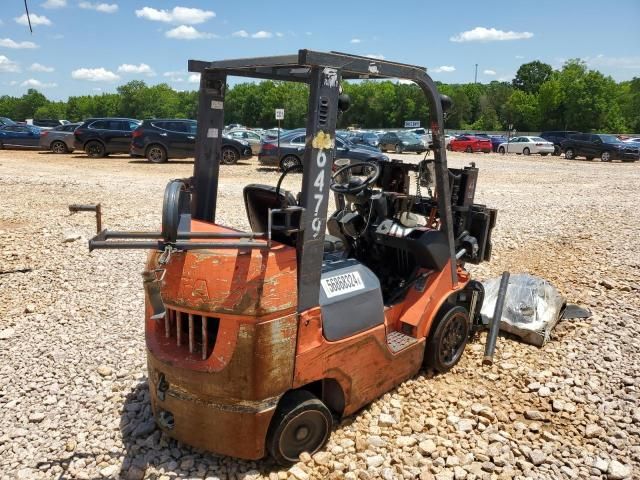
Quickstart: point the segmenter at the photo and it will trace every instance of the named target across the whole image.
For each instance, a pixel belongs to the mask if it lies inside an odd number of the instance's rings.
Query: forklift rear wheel
[[[447,310],[440,314],[434,329],[426,345],[425,358],[425,367],[432,368],[441,373],[448,371],[456,365],[460,359],[465,348],[469,335],[470,323],[468,310],[461,306],[456,306]]]
[[[290,465],[299,461],[299,455],[303,452],[307,452],[312,455],[320,449],[327,441],[332,427],[332,416],[325,404],[311,393],[304,390],[298,390],[286,393],[278,407],[271,422],[267,439],[267,449],[277,463],[284,466]]]

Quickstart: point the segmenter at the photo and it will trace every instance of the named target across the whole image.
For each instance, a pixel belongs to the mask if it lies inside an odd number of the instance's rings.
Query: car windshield
[[[605,143],[620,143],[620,141],[616,136],[612,135],[598,135],[599,138]]]

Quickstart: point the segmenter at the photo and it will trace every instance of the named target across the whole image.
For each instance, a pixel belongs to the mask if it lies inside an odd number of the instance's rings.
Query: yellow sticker
[[[331,138],[330,135],[322,131],[319,131],[313,140],[312,143],[313,148],[324,150],[322,149],[330,149],[334,148],[335,142],[334,144],[334,139]]]

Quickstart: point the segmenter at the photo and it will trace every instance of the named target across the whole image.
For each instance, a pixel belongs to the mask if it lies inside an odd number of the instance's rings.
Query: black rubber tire
[[[431,328],[431,332],[425,348],[424,363],[425,367],[434,369],[438,372],[443,373],[454,367],[459,361],[462,356],[468,340],[470,328],[469,313],[466,308],[459,306],[454,306],[440,311]]]
[[[403,150],[401,146],[402,145],[396,144],[394,148],[394,150],[396,154],[400,154],[403,153]]]
[[[168,158],[166,150],[162,145],[156,144],[148,145],[145,156],[149,162],[158,164],[167,162]]]
[[[565,159],[566,159],[570,160],[575,159],[575,153],[573,149],[571,148],[567,148],[565,151]]]
[[[322,448],[330,436],[333,421],[331,413],[324,403],[307,390],[297,390],[286,393],[280,401],[269,427],[266,443],[267,451],[277,463],[283,466],[288,466],[299,461],[299,455],[303,452],[307,452],[312,455]]]
[[[85,146],[85,152],[89,158],[102,158],[106,156],[106,150],[104,146],[101,142],[94,140],[88,142]]]
[[[547,153],[540,153],[541,156],[546,156],[549,154]]]
[[[562,148],[558,145],[554,145],[554,151],[552,155],[555,156],[560,156],[562,152],[561,149]]]
[[[604,151],[601,155],[601,161],[604,162],[611,162],[612,158],[611,157],[611,153],[608,151]]]
[[[473,151],[472,147],[468,146],[465,150],[466,153],[473,153]]]
[[[531,153],[529,148],[524,148],[523,150],[523,154],[527,156]]]
[[[498,153],[503,154],[503,155],[506,154],[506,151],[504,147],[499,147],[498,149]]]
[[[65,143],[59,140],[57,140],[52,142],[50,146],[50,150],[54,153],[59,154],[64,154],[69,153],[69,149]]]
[[[236,164],[239,158],[239,154],[234,148],[230,147],[223,147],[221,151],[221,155],[220,162],[223,165],[231,165]]]
[[[287,155],[281,159],[279,167],[281,171],[285,172],[284,171],[293,167],[297,166],[301,166],[302,164],[300,159],[294,155]]]

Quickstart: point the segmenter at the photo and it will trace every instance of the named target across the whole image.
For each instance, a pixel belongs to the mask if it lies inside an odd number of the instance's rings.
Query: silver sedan
[[[50,130],[42,131],[40,138],[40,147],[47,150],[50,150],[54,153],[71,153],[74,149],[74,131],[81,123],[70,123],[68,124],[59,126]]]

